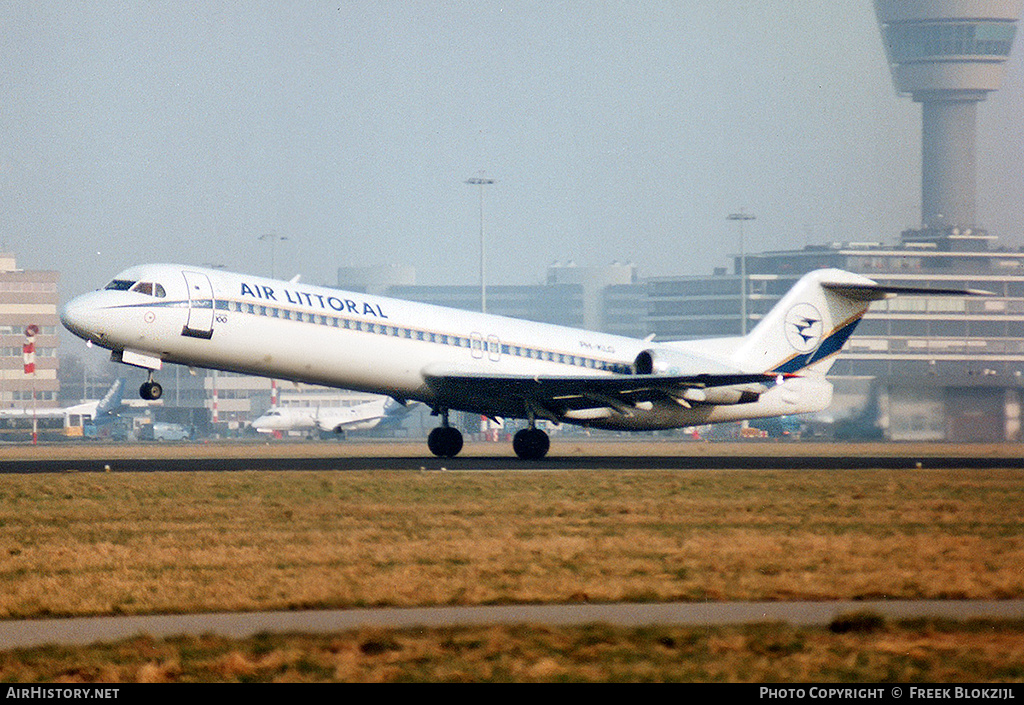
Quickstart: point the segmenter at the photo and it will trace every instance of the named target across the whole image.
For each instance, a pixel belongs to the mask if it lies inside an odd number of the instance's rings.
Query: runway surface
[[[367,609],[320,611],[291,611],[54,619],[0,622],[0,649],[25,648],[50,644],[79,645],[123,639],[143,634],[158,638],[186,635],[214,634],[231,638],[243,638],[262,633],[332,633],[367,627],[400,628],[530,624],[565,626],[600,623],[624,627],[656,625],[707,626],[781,621],[797,626],[826,626],[839,615],[866,611],[891,619],[934,617],[957,620],[980,619],[1024,619],[1024,600],[1003,601],[881,601],[611,604],[599,605],[546,605]]]
[[[0,473],[201,471],[286,470],[445,470],[716,469],[849,469],[1024,468],[1024,446],[1017,444],[876,443],[868,444],[771,442],[720,443],[645,441],[601,442],[555,440],[548,457],[538,461],[522,461],[514,456],[509,443],[469,443],[457,458],[439,459],[430,455],[421,441],[327,442],[284,443],[234,442],[162,444],[125,444],[71,443],[34,446],[21,445],[0,447]]]

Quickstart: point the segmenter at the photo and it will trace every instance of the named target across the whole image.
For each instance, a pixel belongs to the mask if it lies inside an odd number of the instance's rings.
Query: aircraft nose
[[[81,338],[98,342],[103,336],[103,332],[100,328],[99,308],[95,299],[95,292],[74,298],[65,304],[60,313],[60,319],[65,328]]]

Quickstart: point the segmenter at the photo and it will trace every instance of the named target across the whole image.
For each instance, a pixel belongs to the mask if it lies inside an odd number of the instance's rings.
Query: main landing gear
[[[149,373],[147,381],[140,386],[139,393],[141,398],[145,400],[154,401],[160,399],[162,396],[163,390],[160,384],[153,380],[153,373],[151,369]]]
[[[525,460],[537,460],[545,457],[550,447],[550,441],[547,433],[540,429],[532,427],[518,431],[513,438],[513,449],[518,457]]]
[[[463,437],[460,431],[449,426],[447,410],[440,412],[442,419],[442,426],[432,430],[428,437],[428,446],[431,452],[437,457],[448,458],[456,456],[463,449]],[[514,435],[513,442],[513,448],[518,458],[526,460],[538,460],[545,457],[550,447],[550,440],[547,433],[531,424],[530,428],[521,430]]]
[[[428,437],[428,448],[436,457],[448,458],[456,456],[462,449],[464,444],[462,434],[458,429],[450,427],[447,409],[441,412],[442,426],[432,430]]]

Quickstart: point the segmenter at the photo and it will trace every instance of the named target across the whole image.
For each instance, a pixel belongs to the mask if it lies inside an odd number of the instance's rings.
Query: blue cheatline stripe
[[[806,354],[794,356],[771,371],[775,373],[791,373],[796,372],[840,351],[854,331],[862,317],[858,316],[835,331],[822,341],[816,349]]]
[[[156,308],[185,308],[189,306],[189,300],[165,300],[167,301],[149,302],[145,302],[134,304],[124,304],[107,307],[111,309]],[[205,303],[209,304],[208,298]]]
[[[472,349],[473,341],[471,337],[395,325],[359,318],[333,316],[287,307],[275,306],[231,299],[217,299],[214,308],[240,314],[306,323],[336,328]],[[562,364],[570,367],[602,370],[618,374],[632,374],[632,367],[628,362],[600,359],[562,351],[535,348],[502,341],[498,342],[501,350],[491,350],[491,341],[480,338],[478,352],[487,356],[494,352],[513,357],[529,358]],[[140,308],[187,308],[191,303],[187,300],[162,300],[114,306],[109,308],[125,309]],[[192,301],[192,308],[210,308],[211,299]]]

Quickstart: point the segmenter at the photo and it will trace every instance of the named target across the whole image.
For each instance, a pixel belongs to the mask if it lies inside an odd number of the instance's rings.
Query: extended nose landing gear
[[[449,426],[447,409],[441,412],[442,426],[432,430],[428,437],[428,447],[435,456],[448,458],[456,456],[462,449],[464,444],[461,432],[457,429]]]
[[[153,374],[150,370],[147,381],[140,386],[139,393],[141,398],[146,400],[153,401],[161,399],[163,390],[160,384],[153,380]]]

